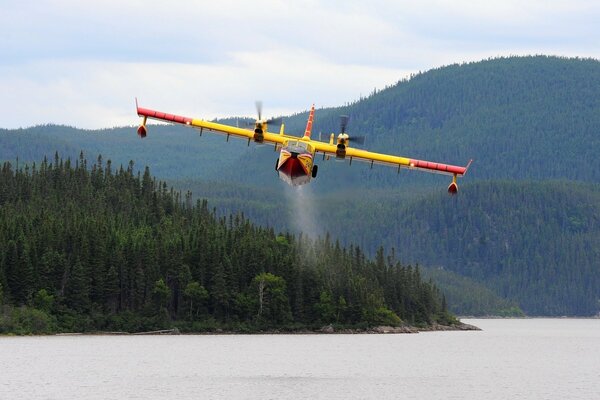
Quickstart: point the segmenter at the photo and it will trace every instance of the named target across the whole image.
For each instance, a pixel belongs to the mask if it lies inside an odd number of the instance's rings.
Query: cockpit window
[[[310,146],[307,142],[301,141],[291,141],[287,143],[289,147],[299,147],[303,149],[311,151],[311,147]]]

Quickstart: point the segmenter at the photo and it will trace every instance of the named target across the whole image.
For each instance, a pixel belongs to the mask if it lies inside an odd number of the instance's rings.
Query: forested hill
[[[430,158],[462,163],[471,158],[475,158],[476,168],[469,172],[469,179],[568,179],[600,182],[600,159],[596,156],[600,145],[600,78],[600,61],[538,56],[504,58],[444,67],[419,74],[346,109],[352,115],[355,132],[372,131],[374,147],[400,152],[418,158]]]
[[[465,186],[462,195],[450,200],[445,196],[430,196],[408,206],[397,216],[397,227],[381,232],[391,240],[382,242],[390,245],[392,241],[400,251],[402,260],[413,260],[428,266],[444,268],[484,283],[503,297],[515,300],[528,315],[594,315],[600,313],[600,185],[562,182],[547,182],[539,183],[484,182]]]
[[[596,182],[600,180],[600,160],[597,156],[600,142],[600,62],[594,60],[538,56],[502,58],[450,66],[420,73],[345,107],[318,109],[315,114],[314,133],[339,132],[339,114],[350,114],[349,134],[367,135],[366,148],[412,157],[464,165],[471,157],[476,161],[467,179],[564,179]],[[200,139],[192,130],[176,127],[151,127],[147,139],[139,140],[133,128],[108,129],[99,131],[83,131],[70,128],[49,126],[18,130],[0,130],[0,159],[13,160],[18,156],[23,160],[36,161],[45,155],[52,156],[56,150],[76,158],[80,149],[92,155],[100,153],[118,163],[127,164],[132,158],[138,166],[151,165],[158,176],[164,179],[218,179],[273,187],[278,185],[272,166],[276,157],[270,147],[246,146],[246,142],[232,140],[227,144],[222,136],[205,135]],[[396,174],[395,169],[378,166],[371,170],[364,164],[356,163],[349,167],[343,163],[320,161],[319,175],[313,184],[321,192],[358,187],[397,187],[417,182],[445,182],[444,178],[416,172]],[[284,118],[287,132],[301,134],[308,116],[305,112]],[[147,104],[153,107],[177,113],[177,104]],[[252,173],[240,173],[239,164]],[[139,119],[132,114],[132,125]],[[202,117],[202,110],[198,110],[196,117]],[[264,112],[268,114],[267,98]],[[307,105],[315,99],[307,99]]]
[[[85,158],[73,163],[57,159],[52,163],[45,162],[15,171],[9,163],[4,163],[0,175],[0,332],[34,332],[107,330],[136,331],[178,326],[181,330],[202,331],[222,328],[243,331],[266,329],[312,329],[328,324],[364,327],[376,325],[451,323],[456,320],[447,313],[444,300],[434,285],[422,281],[419,269],[401,265],[380,251],[374,261],[368,260],[358,247],[343,247],[327,238],[315,241],[287,234],[277,235],[271,230],[255,226],[241,216],[217,218],[204,201],[193,205],[189,194],[182,197],[151,177],[147,168],[143,175],[133,173],[132,166],[116,168],[100,159],[89,169]]]

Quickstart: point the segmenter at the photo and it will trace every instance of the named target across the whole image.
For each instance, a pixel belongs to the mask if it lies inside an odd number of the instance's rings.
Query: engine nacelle
[[[337,143],[336,154],[336,158],[340,159],[344,159],[346,155],[346,146],[343,144],[339,143],[338,145]]]
[[[262,143],[264,139],[264,137],[263,130],[258,128],[254,130],[254,134],[253,139],[255,142]]]

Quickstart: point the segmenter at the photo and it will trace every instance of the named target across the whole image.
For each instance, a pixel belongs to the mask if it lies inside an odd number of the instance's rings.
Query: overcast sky
[[[47,123],[65,124],[85,128],[98,128],[138,124],[133,101],[137,95],[142,106],[187,116],[208,119],[225,116],[254,116],[254,100],[263,100],[265,116],[288,114],[305,110],[313,103],[318,107],[339,106],[392,84],[412,73],[450,64],[506,55],[540,54],[600,58],[600,2],[593,0],[558,0],[536,1],[518,0],[394,1],[366,0],[359,1],[197,0],[0,0],[0,128],[15,128]]]

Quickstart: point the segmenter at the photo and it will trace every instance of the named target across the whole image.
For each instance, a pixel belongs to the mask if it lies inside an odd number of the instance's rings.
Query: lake
[[[0,337],[0,399],[330,399],[600,399],[600,319],[517,319],[495,320],[465,319],[464,322],[479,326],[484,331],[432,332],[415,334],[307,335],[192,335],[170,336],[78,336]]]

